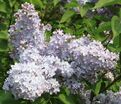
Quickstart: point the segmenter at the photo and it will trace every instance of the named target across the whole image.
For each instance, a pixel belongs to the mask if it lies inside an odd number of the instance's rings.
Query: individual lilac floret
[[[10,26],[9,32],[10,34],[10,39],[11,37],[10,41],[13,46],[14,49],[12,54],[12,58],[18,58],[19,54],[23,52],[23,50],[30,46],[41,48],[40,46],[43,46],[40,44],[43,44],[44,40],[44,34],[46,29],[47,31],[47,26],[45,26],[39,22],[42,21],[39,18],[38,14],[35,10],[34,6],[33,5],[28,3],[25,3],[21,5],[22,9],[18,10],[18,11],[15,15],[16,18],[15,23],[15,24]],[[49,28],[50,30],[50,25]]]

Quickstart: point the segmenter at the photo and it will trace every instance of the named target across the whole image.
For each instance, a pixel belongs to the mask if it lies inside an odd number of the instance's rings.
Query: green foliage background
[[[79,96],[70,94],[70,92],[65,88],[63,88],[61,92],[57,95],[50,96],[47,94],[33,102],[21,100],[14,100],[13,96],[9,93],[8,92],[6,93],[2,90],[2,86],[4,81],[7,74],[6,72],[10,69],[10,65],[14,63],[14,62],[15,61],[10,58],[9,53],[11,49],[11,47],[9,43],[9,37],[8,30],[10,25],[14,23],[14,13],[19,9],[21,4],[25,2],[29,2],[33,4],[38,12],[41,19],[43,23],[50,23],[53,27],[52,31],[59,28],[64,30],[64,32],[76,35],[78,37],[82,36],[83,34],[88,35],[89,33],[93,39],[99,40],[103,43],[105,47],[112,51],[120,53],[121,51],[121,8],[120,10],[121,4],[121,0],[100,0],[95,4],[88,3],[84,6],[80,6],[76,1],[77,0],[72,0],[72,2],[65,4],[61,2],[58,0],[0,0],[0,104],[80,104],[80,102],[83,104],[83,102]],[[99,93],[108,89],[110,89],[114,91],[118,91],[121,84],[121,62],[120,59],[116,68],[116,72],[115,79],[113,84],[109,81],[103,78],[99,78],[99,79],[95,85],[86,84],[88,85],[88,89],[91,89],[94,95],[98,95]],[[95,14],[91,16],[87,14],[92,10],[94,9],[105,8],[103,7],[109,8],[112,12],[113,16],[111,17],[104,15]],[[52,32],[47,32],[47,38],[48,40],[50,35],[51,37]],[[106,35],[105,36],[104,31],[110,31],[110,34]],[[78,12],[74,11],[74,7],[78,8]],[[110,43],[110,39],[111,40],[115,41],[112,43]],[[113,8],[116,4],[118,7]]]

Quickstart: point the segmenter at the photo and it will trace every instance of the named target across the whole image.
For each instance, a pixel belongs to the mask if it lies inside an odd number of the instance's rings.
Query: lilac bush
[[[102,91],[103,92],[96,96],[96,93],[93,97],[91,101],[91,98],[93,89],[88,84],[92,85],[98,84],[100,76],[109,79],[110,81],[114,81],[115,73],[115,69],[117,65],[117,61],[119,60],[119,53],[112,52],[99,41],[91,37],[91,34],[84,34],[80,37],[77,37],[68,33],[64,33],[63,29],[54,29],[49,23],[46,25],[42,23],[40,18],[33,5],[29,3],[25,2],[25,3],[21,5],[21,10],[20,8],[16,14],[15,12],[15,24],[11,25],[9,30],[10,38],[9,42],[12,46],[12,50],[9,56],[16,62],[11,67],[9,71],[7,72],[8,76],[5,80],[3,87],[4,91],[10,91],[14,95],[15,99],[23,99],[32,101],[36,101],[37,98],[42,97],[46,94],[58,96],[59,93],[62,93],[63,88],[69,90],[70,94],[79,95],[80,99],[84,97],[85,101],[85,104],[120,104],[121,97],[120,96],[120,91],[115,93],[110,91],[106,93]],[[95,2],[98,0],[77,0],[82,5],[84,5],[88,2]],[[46,41],[46,32],[50,30],[52,34],[49,41]]]

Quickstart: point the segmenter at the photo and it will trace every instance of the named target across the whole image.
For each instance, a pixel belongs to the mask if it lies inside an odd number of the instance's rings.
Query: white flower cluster
[[[77,2],[81,5],[85,5],[87,3],[93,3],[97,1],[98,0],[77,0]],[[67,0],[68,3],[72,1],[73,0]],[[62,0],[62,1],[63,1],[64,0]]]
[[[37,46],[41,49],[43,46],[44,48],[44,33],[46,29],[50,29],[52,27],[48,26],[45,26],[39,22],[42,21],[39,18],[38,14],[35,10],[34,6],[33,5],[28,3],[24,3],[23,5],[22,3],[22,9],[18,10],[18,11],[15,15],[16,19],[15,22],[17,22],[13,25],[11,25],[9,31],[11,40],[9,41],[13,44],[14,48],[14,51],[12,55],[11,53],[13,59],[14,58],[19,58],[19,53],[20,55],[23,51],[23,50],[30,46]]]
[[[94,98],[94,100],[92,104],[121,104],[121,92],[117,92],[115,93],[111,91],[108,91],[107,94],[101,94]]]
[[[100,72],[104,71],[102,72],[114,69],[116,62],[118,59],[118,55],[114,53],[110,52],[105,48],[104,47],[101,43],[101,42],[89,39],[88,37],[81,37],[80,39],[72,40],[69,44],[69,49],[68,49],[72,58],[71,63],[72,68],[76,69],[75,70],[76,77],[77,76],[79,76],[84,78],[88,80],[93,80],[93,77],[95,77],[96,73],[100,71]]]
[[[96,81],[97,73],[102,72],[102,73],[106,73],[109,71],[113,71],[114,68],[118,59],[118,55],[108,50],[98,41],[92,40],[88,37],[84,36],[78,39],[75,39],[75,37],[68,34],[64,34],[63,31],[59,30],[55,31],[57,32],[54,32],[52,37],[51,37],[47,47],[46,52],[49,55],[53,55],[58,57],[62,60],[64,60],[70,63],[71,67],[74,69],[74,73],[71,79],[66,80],[64,83],[66,85],[71,89],[73,93],[81,91],[82,88],[83,90],[83,85],[79,81],[85,79],[93,83]],[[77,90],[78,88],[78,91]]]
[[[34,100],[39,97],[44,93],[46,92],[50,93],[50,94],[59,92],[59,89],[60,85],[56,79],[56,76],[61,76],[65,78],[66,78],[70,77],[73,73],[73,69],[71,67],[68,63],[68,62],[61,61],[58,57],[50,56],[42,56],[36,52],[36,53],[33,52],[37,49],[29,50],[31,49],[26,49],[23,53],[22,55],[21,53],[20,63],[15,63],[17,64],[10,66],[12,67],[10,71],[8,72],[9,76],[8,77],[4,83],[3,89],[9,91],[11,91],[13,95],[17,98],[21,98],[30,100]]]
[[[95,80],[96,73],[100,71],[101,72],[102,72],[114,69],[116,62],[118,59],[118,55],[112,52],[111,52],[105,48],[104,47],[99,41],[92,40],[88,37],[86,37],[84,36],[78,39],[73,39],[76,37],[62,33],[60,30],[56,32],[57,33],[52,35],[50,42],[48,46],[49,52],[47,49],[48,54],[54,55],[59,57],[61,59],[69,62],[74,70],[75,74],[77,77],[78,78],[82,77],[88,80]]]
[[[17,64],[10,66],[12,67],[10,71],[8,72],[9,76],[8,77],[4,83],[3,89],[8,91],[9,90],[11,91],[16,98],[21,98],[30,100],[34,100],[40,96],[45,92],[47,92],[51,94],[53,93],[57,93],[59,90],[60,85],[56,79],[56,77],[60,76],[66,79],[66,78],[70,77],[73,73],[73,70],[68,62],[61,61],[58,57],[54,56],[50,56],[44,55],[46,47],[44,39],[44,34],[45,30],[49,30],[52,28],[49,24],[45,26],[42,24],[40,24],[40,20],[39,17],[32,4],[26,3],[22,5],[22,9],[18,11],[15,15],[17,19],[15,25],[12,25],[9,30],[10,34],[11,40],[10,40],[14,47],[14,50],[12,58],[17,59],[18,59],[19,63],[15,63]]]
[[[121,91],[117,92],[108,91],[105,93],[101,93],[98,95],[92,98],[91,97],[91,91],[89,90],[85,91],[82,92],[81,101],[85,103],[82,104],[121,104]]]
[[[40,20],[39,17],[32,4],[26,3],[22,5],[22,9],[17,12],[19,13],[16,13],[16,17],[17,17],[15,25],[11,26],[9,31],[10,31],[11,42],[14,46],[14,50],[12,58],[16,59],[20,62],[12,66],[11,70],[8,73],[9,75],[4,84],[3,89],[8,91],[9,90],[11,91],[16,98],[21,98],[31,100],[33,100],[39,97],[44,93],[47,92],[51,94],[53,93],[57,93],[59,91],[59,87],[64,84],[65,85],[73,91],[74,93],[79,91],[80,92],[82,88],[83,90],[83,85],[81,82],[81,80],[85,79],[91,82],[95,82],[96,80],[96,76],[98,72],[112,71],[114,69],[116,62],[118,59],[118,55],[109,51],[98,41],[92,40],[88,37],[84,36],[78,39],[75,37],[69,34],[64,34],[62,30],[58,30],[54,32],[53,31],[53,36],[50,37],[50,41],[49,42],[45,42],[44,37],[45,39],[45,30],[50,30],[52,26],[48,25],[44,26],[43,24],[40,24]]]
[[[77,0],[80,5],[86,4],[87,2],[90,3],[88,2],[92,3],[98,1],[96,0]]]
[[[65,59],[63,58],[68,57],[66,56],[67,54],[65,53],[68,53],[68,44],[71,40],[75,38],[75,36],[72,36],[68,34],[64,34],[62,30],[58,30],[53,32],[53,36],[51,37],[50,38],[50,42],[48,44],[46,51],[47,54],[57,56],[61,59]]]
[[[52,70],[57,69],[55,70],[57,73],[57,75],[62,76],[65,78],[67,77],[67,78],[71,77],[74,71],[73,70],[71,67],[71,65],[66,61],[60,60],[57,56],[49,55],[43,55],[43,56],[39,54],[39,50],[38,50],[35,48],[30,48],[26,49],[21,55],[20,53],[20,57],[19,62],[22,63],[28,63],[35,62],[37,66],[38,65],[42,65],[40,64],[47,66],[48,66],[48,69],[49,67],[51,72]]]
[[[17,98],[21,98],[31,100],[36,100],[34,99],[42,95],[42,93],[47,92],[51,93],[55,93],[59,92],[59,88],[60,86],[58,82],[52,77],[56,74],[55,73],[56,68],[54,68],[53,70],[49,69],[53,66],[50,65],[48,66],[45,66],[45,63],[44,63],[40,65],[36,65],[35,61],[30,63],[18,63],[12,66],[11,65],[12,69],[8,72],[9,76],[8,77],[4,83],[3,89],[11,91],[13,95]],[[47,67],[51,66],[50,68],[49,68]]]

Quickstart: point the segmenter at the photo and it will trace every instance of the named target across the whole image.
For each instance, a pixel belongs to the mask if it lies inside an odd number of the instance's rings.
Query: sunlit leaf
[[[8,37],[8,33],[5,31],[0,31],[0,39],[6,39],[7,41]]]
[[[121,25],[121,19],[116,16],[113,16],[112,21],[111,19],[111,23],[113,34],[113,38],[115,38],[117,36],[121,33],[121,27],[120,29]]]
[[[59,2],[61,0],[53,0],[54,6],[56,6]]]
[[[121,0],[99,0],[95,5],[94,9],[95,8],[100,8],[105,6],[117,4],[121,4]]]
[[[87,4],[79,7],[80,13],[80,14],[82,17],[85,16],[88,11],[92,6],[92,5]]]
[[[66,22],[66,21],[72,17],[75,13],[75,12],[71,10],[67,10],[62,17],[60,23]]]
[[[76,104],[71,100],[73,99],[71,99],[67,96],[65,94],[61,94],[60,93],[59,98],[64,104]]]
[[[96,83],[95,92],[96,95],[98,95],[100,91],[102,80],[100,80],[100,81]]]
[[[6,13],[7,11],[5,2],[0,2],[0,12],[2,12]]]

